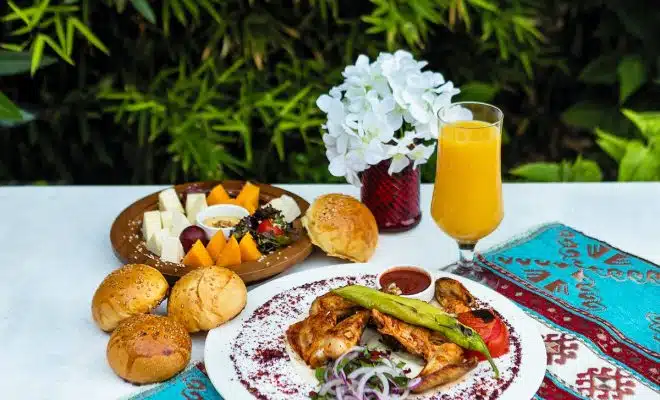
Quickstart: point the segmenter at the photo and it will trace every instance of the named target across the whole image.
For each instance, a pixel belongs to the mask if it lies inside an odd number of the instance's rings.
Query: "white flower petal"
[[[390,165],[388,169],[388,172],[391,176],[393,173],[397,173],[400,172],[409,165],[410,160],[405,156],[403,155],[398,155],[394,157],[393,157]]]
[[[419,102],[416,101],[410,104],[409,111],[412,117],[418,122],[423,124],[428,123],[431,118],[431,113]]]
[[[331,97],[325,94],[323,94],[316,100],[316,104],[318,108],[322,110],[323,112],[328,113],[328,111],[330,107],[330,103],[333,99]]]
[[[341,155],[333,158],[330,162],[328,169],[331,174],[338,177],[346,174],[345,156]]]

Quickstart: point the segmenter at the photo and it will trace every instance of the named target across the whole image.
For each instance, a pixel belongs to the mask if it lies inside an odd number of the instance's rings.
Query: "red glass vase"
[[[420,198],[420,190],[421,176],[419,168],[414,168],[410,165],[400,172],[389,175],[388,170],[391,160],[385,160],[365,170],[361,175],[362,186],[361,191],[361,200],[373,213],[380,231],[393,232],[409,230],[416,226],[421,221]]]

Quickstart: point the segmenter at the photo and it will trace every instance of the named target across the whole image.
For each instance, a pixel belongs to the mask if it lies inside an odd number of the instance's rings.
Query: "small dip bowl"
[[[233,228],[234,227],[218,228],[205,224],[205,220],[215,217],[231,217],[241,219],[249,215],[249,211],[244,208],[236,205],[225,204],[211,205],[198,213],[196,217],[196,225],[202,228],[206,233],[209,240],[219,231],[222,231],[226,239],[228,239]]]
[[[414,266],[395,266],[385,270],[378,275],[376,284],[379,290],[385,289],[393,283],[402,291],[401,297],[411,298],[429,302],[433,299],[434,293],[434,280],[432,274],[423,268]]]

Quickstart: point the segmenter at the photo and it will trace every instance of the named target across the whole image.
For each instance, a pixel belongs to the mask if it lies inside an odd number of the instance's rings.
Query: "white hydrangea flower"
[[[391,159],[389,174],[400,172],[412,163],[413,168],[425,163],[434,151],[438,130],[437,111],[451,103],[451,97],[460,92],[439,73],[422,70],[428,63],[416,61],[410,53],[401,50],[394,53],[381,53],[373,63],[364,54],[358,57],[355,64],[347,66],[343,72],[344,82],[317,99],[317,105],[327,116],[328,120],[324,126],[323,140],[327,150],[326,155],[330,163],[329,170],[333,176],[343,176],[352,184],[360,186],[359,173],[384,160]]]

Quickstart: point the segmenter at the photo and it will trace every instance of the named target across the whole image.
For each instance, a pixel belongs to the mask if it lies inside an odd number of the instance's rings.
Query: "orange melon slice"
[[[246,233],[242,238],[239,244],[241,257],[242,261],[254,261],[258,260],[262,257],[262,253],[258,249],[257,245],[250,233]]]
[[[184,257],[182,263],[187,266],[194,267],[202,267],[209,266],[213,265],[213,261],[211,257],[206,249],[200,240],[197,240]]]
[[[224,247],[222,251],[218,257],[216,261],[216,265],[222,267],[228,267],[240,264],[242,260],[241,257],[241,253],[239,245],[235,237],[231,236]]]
[[[259,198],[260,190],[259,186],[254,185],[248,181],[243,187],[240,192],[236,198],[236,200],[252,213],[250,210],[256,210],[259,205]]]
[[[214,262],[218,262],[217,261],[220,255],[226,244],[226,240],[222,231],[218,231],[211,239],[207,245],[206,249]]]
[[[211,191],[207,197],[207,205],[223,204],[223,201],[230,200],[230,197],[225,190],[222,184],[217,184]]]

